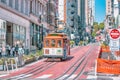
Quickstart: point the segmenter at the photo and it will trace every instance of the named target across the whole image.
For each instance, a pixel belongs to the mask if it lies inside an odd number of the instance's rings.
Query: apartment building
[[[21,45],[22,45],[30,50],[35,50],[41,48],[41,46],[43,39],[44,35],[46,35],[46,34],[54,29],[54,25],[50,26],[48,25],[53,24],[54,24],[54,17],[51,21],[53,22],[48,22],[48,17],[47,15],[48,9],[47,3],[48,5],[48,0],[0,0],[0,45],[1,47],[4,42],[7,46],[8,43],[10,46],[16,46],[16,44]],[[55,5],[48,8],[51,8],[49,11],[54,10]],[[53,16],[54,16],[54,13],[50,12]],[[53,4],[51,1],[52,5],[54,5],[54,1]],[[50,0],[52,1],[54,0]],[[52,9],[51,7],[53,7]]]

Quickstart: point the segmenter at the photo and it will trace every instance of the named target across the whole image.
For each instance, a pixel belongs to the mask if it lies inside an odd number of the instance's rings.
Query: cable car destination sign
[[[120,33],[119,29],[111,29],[109,33],[110,37],[110,50],[113,51],[119,51],[119,41]]]

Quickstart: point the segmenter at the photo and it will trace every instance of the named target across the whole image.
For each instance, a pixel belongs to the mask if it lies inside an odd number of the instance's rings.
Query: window
[[[33,5],[32,6],[32,1],[30,1],[30,13],[32,13],[32,9]]]
[[[15,0],[15,9],[18,10],[19,8],[19,4],[18,0]]]
[[[61,40],[58,40],[57,46],[60,47],[62,47],[62,43]]]
[[[51,46],[54,47],[55,47],[55,40],[53,38],[51,41]]]
[[[12,9],[13,5],[13,0],[9,0],[9,5]]]
[[[46,47],[49,47],[49,40],[46,40],[45,45],[46,43]]]
[[[25,14],[28,15],[29,14],[28,9],[28,0],[25,0]]]
[[[24,13],[24,2],[25,1],[21,0],[21,12]]]
[[[6,0],[1,0],[1,2],[6,4]]]

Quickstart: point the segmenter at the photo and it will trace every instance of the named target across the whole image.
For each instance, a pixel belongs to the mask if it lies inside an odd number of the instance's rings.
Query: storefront
[[[2,47],[2,44],[5,43],[6,45],[6,21],[5,21],[1,19],[0,20],[0,47]]]
[[[26,32],[26,28],[22,26],[15,24],[13,24],[13,45],[19,44],[20,45],[25,46],[26,34],[25,36]]]
[[[31,50],[41,49],[42,48],[42,44],[43,36],[42,37],[43,33],[41,32],[43,32],[42,28],[43,30],[42,26],[37,25],[33,23],[31,23],[30,30],[30,46]]]
[[[16,46],[16,44],[20,45],[25,46],[26,40],[25,42],[26,38],[26,28],[24,27],[10,22],[0,19],[0,47],[2,47],[2,44],[5,43],[5,45]]]

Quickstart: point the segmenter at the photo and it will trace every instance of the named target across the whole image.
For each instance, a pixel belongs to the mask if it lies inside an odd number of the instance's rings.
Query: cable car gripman
[[[63,60],[67,59],[68,55],[70,55],[70,42],[66,34],[62,33],[52,33],[48,34],[45,38],[44,36],[44,45],[43,49],[44,51],[43,56],[46,58],[61,58],[59,59]]]

